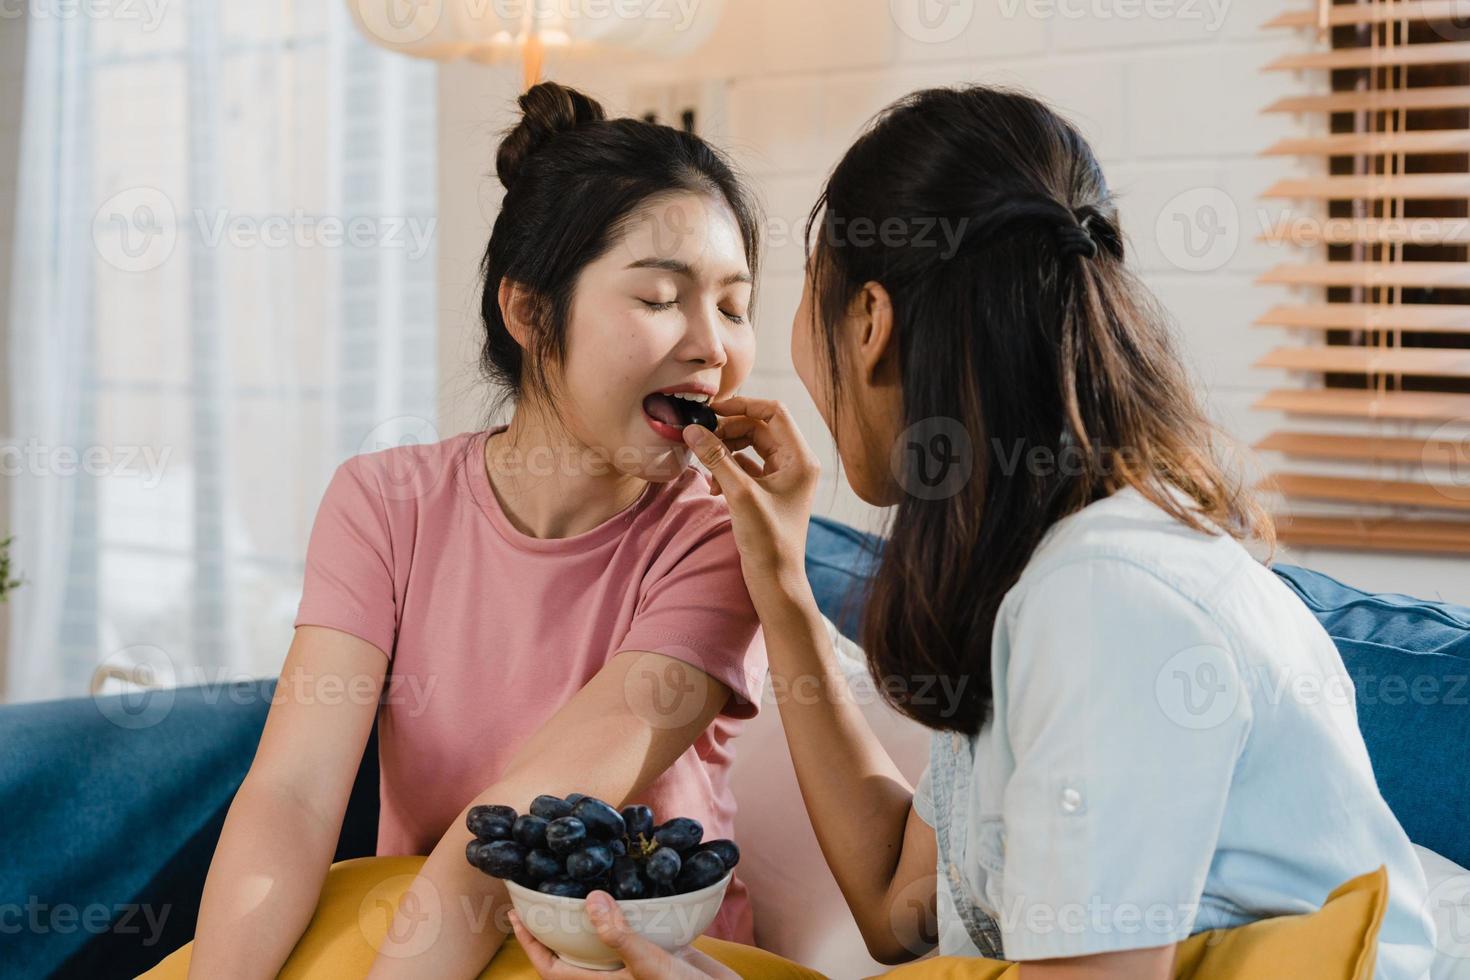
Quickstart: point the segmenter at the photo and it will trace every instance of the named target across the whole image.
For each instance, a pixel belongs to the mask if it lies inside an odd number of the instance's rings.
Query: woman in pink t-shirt
[[[755,210],[725,160],[696,136],[633,119],[606,120],[598,103],[551,83],[522,95],[523,118],[501,143],[495,165],[507,191],[484,257],[482,369],[515,403],[509,426],[356,457],[336,469],[311,534],[297,628],[254,764],[230,810],[205,886],[190,975],[274,974],[292,951],[317,906],[361,753],[376,716],[382,765],[378,855],[427,854],[374,965],[374,975],[472,976],[504,939],[505,886],[466,863],[466,814],[473,804],[506,803],[523,813],[537,794],[585,793],[615,804],[647,803],[659,818],[690,815],[703,823],[707,839],[733,836],[734,803],[727,780],[732,738],[757,709],[767,662],[724,503],[690,462],[675,397],[720,398],[732,395],[753,366],[754,338],[747,316],[758,249]],[[750,943],[753,927],[745,888],[734,880],[711,935]]]

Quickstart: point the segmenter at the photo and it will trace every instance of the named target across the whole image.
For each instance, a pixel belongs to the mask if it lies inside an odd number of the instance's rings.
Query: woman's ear
[[[893,310],[889,293],[883,285],[871,280],[862,286],[855,297],[849,314],[857,321],[851,324],[855,329],[857,365],[863,379],[869,384],[875,384],[885,380],[882,376],[896,365],[897,351],[894,334]]]
[[[523,349],[528,349],[530,333],[530,326],[534,321],[536,301],[532,293],[521,285],[508,279],[502,279],[498,291],[498,301],[503,320],[509,333]]]

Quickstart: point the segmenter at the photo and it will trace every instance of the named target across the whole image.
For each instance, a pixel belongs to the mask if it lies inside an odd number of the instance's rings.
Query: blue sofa
[[[0,866],[0,977],[135,977],[193,936],[202,884],[229,805],[252,760],[275,687],[275,679],[0,707],[0,816],[6,859]],[[1470,743],[1470,709],[1455,691],[1470,697],[1470,610],[1398,596],[1372,596],[1305,569],[1278,565],[1277,574],[1301,596],[1334,637],[1359,688],[1359,718],[1384,794],[1414,840],[1465,867],[1470,858],[1470,773],[1464,750]],[[814,518],[809,532],[807,570],[822,609],[847,636],[857,637],[864,585],[881,553],[881,540],[830,520]],[[366,748],[348,806],[335,860],[373,854],[378,813],[376,732]],[[1407,688],[1429,677],[1438,697],[1414,697]],[[1402,680],[1406,697],[1384,696],[1386,677]]]

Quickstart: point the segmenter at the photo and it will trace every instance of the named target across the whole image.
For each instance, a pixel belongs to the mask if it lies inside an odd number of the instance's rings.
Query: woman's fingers
[[[710,406],[720,416],[745,416],[766,424],[781,441],[795,441],[805,443],[787,407],[781,401],[740,397],[733,397]]]
[[[746,470],[736,463],[730,450],[714,433],[700,425],[686,425],[683,430],[684,441],[694,452],[707,469],[717,478],[722,492],[728,498],[746,496],[753,487],[752,478]]]
[[[732,454],[735,461],[753,478],[759,478],[765,475],[765,471],[763,465],[759,462],[739,452],[736,452]]]
[[[559,967],[564,966],[549,949],[537,940],[524,926],[516,912],[510,911],[509,916],[512,927],[519,943],[531,961],[539,976],[545,980],[557,980],[562,975],[557,972]]]
[[[709,975],[686,961],[678,958],[631,929],[626,922],[618,905],[607,892],[593,891],[587,898],[586,907],[599,939],[606,945],[617,952],[629,974],[637,980],[709,980]]]
[[[711,406],[721,417],[716,432],[723,438],[749,438],[748,444],[767,460],[785,451],[795,458],[810,458],[810,451],[807,443],[787,408],[780,401],[743,398],[731,398]]]
[[[561,959],[552,951],[533,936],[515,912],[511,910],[509,917],[516,937],[542,980],[637,980],[626,967],[615,972],[591,971],[571,966]]]
[[[779,401],[772,399],[758,399],[739,396],[735,396],[718,402],[712,402],[711,407],[718,415],[733,416],[746,416],[763,421],[770,421],[784,408]]]

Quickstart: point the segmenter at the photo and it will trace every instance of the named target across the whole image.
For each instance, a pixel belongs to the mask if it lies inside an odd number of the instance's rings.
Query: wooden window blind
[[[1290,220],[1277,220],[1259,236],[1291,253],[1257,280],[1292,297],[1264,312],[1255,325],[1281,333],[1283,342],[1255,365],[1281,371],[1281,384],[1254,405],[1281,425],[1255,445],[1272,464],[1263,487],[1277,494],[1280,539],[1304,547],[1470,554],[1470,178],[1470,7],[1461,0],[1324,0],[1285,11],[1265,24],[1266,31],[1291,31],[1300,48],[1270,63],[1265,70],[1293,72],[1305,91],[1265,107],[1303,121],[1303,134],[1267,147],[1264,154],[1316,160],[1320,175],[1279,180],[1264,195],[1286,203]]]

